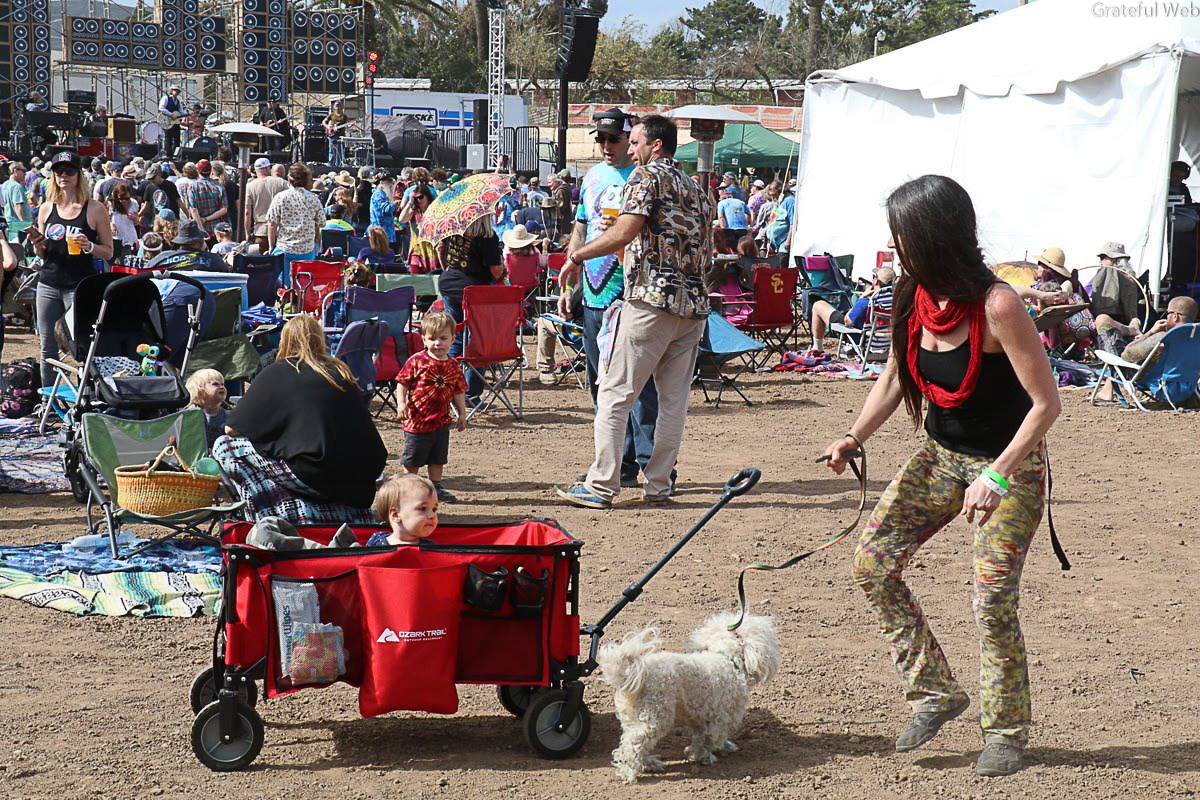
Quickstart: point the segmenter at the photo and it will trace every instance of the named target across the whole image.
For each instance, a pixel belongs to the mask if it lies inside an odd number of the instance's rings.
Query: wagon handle
[[[650,580],[726,505],[734,498],[743,495],[756,485],[761,476],[761,470],[748,466],[730,477],[724,487],[721,495],[689,531],[676,541],[672,546],[643,576],[623,590],[621,598],[595,623],[582,628],[581,633],[591,637],[588,660],[580,666],[580,674],[587,676],[598,666],[596,660],[600,640],[607,626],[627,605],[636,600]]]
[[[724,493],[734,497],[738,497],[746,493],[755,486],[761,477],[761,472],[758,468],[748,467],[743,469],[729,478],[724,487]]]

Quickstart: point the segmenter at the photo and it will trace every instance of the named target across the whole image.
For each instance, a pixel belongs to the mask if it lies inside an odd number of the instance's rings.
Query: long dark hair
[[[925,175],[905,183],[892,192],[886,203],[889,226],[896,244],[903,272],[894,289],[892,331],[892,351],[906,408],[915,425],[920,425],[923,397],[914,380],[907,363],[908,325],[918,284],[934,297],[967,302],[981,300],[997,279],[987,267],[977,238],[975,213],[971,199],[963,187],[950,178],[938,175]]]

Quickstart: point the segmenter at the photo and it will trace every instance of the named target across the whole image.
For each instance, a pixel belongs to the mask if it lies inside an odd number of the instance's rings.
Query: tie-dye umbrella
[[[468,177],[444,189],[425,211],[418,229],[419,238],[436,244],[446,237],[463,233],[474,223],[482,217],[493,217],[496,204],[502,197],[512,192],[508,176],[491,173],[483,173]]]

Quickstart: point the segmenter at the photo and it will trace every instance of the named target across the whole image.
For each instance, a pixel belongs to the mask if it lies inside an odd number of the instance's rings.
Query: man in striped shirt
[[[849,311],[841,311],[846,307],[836,308],[826,300],[817,300],[812,304],[811,319],[813,338],[813,350],[823,350],[823,341],[828,326],[832,324],[841,324],[860,330],[868,320],[868,313],[872,303],[881,311],[890,312],[892,307],[892,298],[895,273],[890,267],[882,267],[876,271],[875,278],[870,289],[857,299]]]

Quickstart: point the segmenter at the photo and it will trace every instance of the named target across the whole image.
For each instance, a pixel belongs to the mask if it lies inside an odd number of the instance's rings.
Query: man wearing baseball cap
[[[166,165],[152,164],[147,173],[147,178],[142,187],[139,197],[141,201],[139,212],[142,226],[146,229],[152,228],[154,218],[160,210],[167,209],[178,216],[179,210],[179,195],[175,184],[166,179],[170,169]]]
[[[637,119],[615,107],[594,113],[592,132],[603,159],[584,175],[568,251],[572,251],[597,238],[615,222],[619,214],[623,189],[635,166],[629,150],[629,135]],[[618,253],[587,259],[578,270],[578,277],[571,282],[583,285],[582,323],[587,379],[594,404],[598,393],[600,347],[598,337],[606,310],[625,293],[624,274]],[[645,385],[629,416],[620,471],[620,485],[627,488],[637,487],[639,473],[648,463],[653,450],[658,408],[657,390],[652,378]],[[559,311],[566,319],[570,316],[569,302],[571,291],[560,292]]]
[[[269,253],[267,212],[275,196],[289,188],[288,180],[272,175],[272,164],[266,157],[260,157],[253,164],[255,176],[247,185],[244,206],[244,214],[243,229],[246,233],[246,242],[258,244],[260,253]]]
[[[737,183],[736,176],[731,172],[727,172],[723,174],[721,183],[719,187],[719,191],[728,191],[731,197],[744,201],[745,199],[744,192]]]

